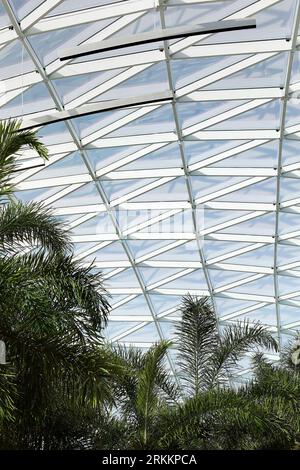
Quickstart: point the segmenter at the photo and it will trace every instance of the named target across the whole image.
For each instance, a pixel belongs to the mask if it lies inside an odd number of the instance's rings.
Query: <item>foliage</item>
[[[115,433],[118,428],[125,429],[128,436],[127,441],[128,448],[141,449],[147,449],[152,448],[156,440],[158,429],[160,410],[177,399],[178,394],[178,390],[164,364],[166,353],[171,343],[164,341],[155,345],[144,353],[133,348],[125,348],[121,346],[112,347],[112,353],[116,363],[120,364],[122,372],[116,377],[114,389],[118,415],[120,412],[122,417],[120,420],[111,416],[108,418]]]
[[[216,316],[208,298],[199,298],[189,295],[183,298],[181,309],[182,317],[176,328],[178,355],[178,365],[187,393],[192,396],[213,388],[224,383],[237,367],[238,362],[245,353],[256,346],[277,350],[277,343],[265,327],[258,323],[251,326],[246,321],[224,327],[220,332]]]
[[[183,384],[184,394],[179,390],[171,376],[160,361],[170,344],[162,343],[155,346],[146,353],[132,348],[114,347],[116,358],[123,366],[123,373],[118,378],[115,392],[116,410],[106,418],[110,428],[106,435],[106,441],[102,435],[97,444],[103,448],[110,443],[110,449],[114,445],[124,448],[147,449],[200,449],[259,448],[262,442],[279,443],[284,446],[289,446],[292,439],[292,432],[281,413],[274,414],[274,410],[269,408],[267,400],[258,402],[243,390],[232,390],[225,386],[227,377],[233,373],[241,357],[254,346],[277,349],[277,344],[267,330],[259,324],[251,326],[246,322],[228,326],[219,332],[217,319],[208,299],[189,296],[183,298],[181,307],[182,319],[176,326],[177,370]]]
[[[20,131],[20,122],[11,121],[0,124],[0,195],[9,197],[0,210],[0,337],[6,344],[8,363],[0,367],[0,446],[15,448],[51,448],[51,435],[59,447],[58,438],[53,429],[56,422],[58,429],[69,420],[84,423],[82,407],[86,407],[86,418],[92,410],[102,407],[105,400],[112,401],[109,376],[117,373],[119,368],[112,360],[111,353],[102,346],[102,330],[106,323],[109,305],[100,273],[95,273],[92,266],[83,266],[73,260],[70,236],[63,224],[54,217],[51,210],[45,208],[42,204],[15,202],[12,197],[13,185],[11,181],[12,172],[18,167],[17,156],[26,146],[36,150],[40,156],[47,158],[47,150],[32,131]]]
[[[41,142],[34,131],[28,130],[21,130],[21,120],[8,120],[6,121],[0,121],[0,197],[9,195],[13,192],[14,187],[11,181],[11,177],[14,171],[19,167],[17,158],[27,147],[37,152],[40,157],[47,159],[48,157],[48,152],[46,147]]]
[[[290,343],[278,365],[270,364],[259,350],[277,350],[277,344],[270,333],[259,323],[238,322],[221,328],[209,299],[189,296],[182,298],[181,319],[175,329],[177,355],[176,364],[180,387],[165,364],[171,342],[163,341],[154,345],[148,351],[107,344],[103,341],[103,330],[107,321],[109,303],[101,274],[91,266],[84,266],[73,259],[69,233],[64,225],[41,203],[23,203],[14,201],[12,173],[18,168],[17,154],[29,147],[47,159],[47,150],[33,131],[20,131],[21,122],[12,120],[0,124],[0,198],[6,198],[0,209],[0,337],[6,344],[8,364],[0,364],[0,449],[169,449],[284,449],[297,448],[300,438],[300,366],[293,366],[291,355],[294,345]],[[249,351],[256,352],[253,361],[254,376],[250,382],[236,389],[229,387],[230,379],[238,368],[240,359]]]
[[[165,433],[160,443],[161,448],[176,449],[196,449],[201,450],[224,449],[260,449],[264,441],[271,443],[276,442],[285,447],[289,444],[292,438],[292,433],[289,425],[282,415],[275,414],[266,402],[258,403],[242,392],[228,389],[216,389],[203,392],[185,401],[162,418],[162,423],[165,427]],[[179,423],[175,428],[173,423]]]

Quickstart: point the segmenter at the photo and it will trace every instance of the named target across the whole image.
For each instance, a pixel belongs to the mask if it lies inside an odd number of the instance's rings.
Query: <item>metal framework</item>
[[[210,296],[218,315],[220,327],[244,318],[265,323],[283,346],[300,328],[300,142],[299,95],[300,87],[299,0],[222,0],[215,4],[214,0],[134,0],[122,1],[90,0],[86,3],[64,0],[27,1],[17,8],[17,3],[3,0],[0,8],[1,118],[22,117],[25,128],[41,126],[39,132],[49,149],[50,159],[44,164],[29,150],[20,155],[20,166],[14,177],[18,199],[41,201],[69,224],[75,246],[75,256],[85,264],[95,260],[95,269],[101,269],[112,298],[112,309],[107,334],[114,341],[145,347],[162,338],[172,338],[174,321],[178,319],[181,296],[187,293]],[[136,38],[144,35],[160,37],[164,48],[151,48],[140,44],[129,49],[104,51],[101,59],[96,55],[61,62],[58,51],[63,48],[97,49],[98,44],[119,44],[123,37]],[[186,29],[203,22],[249,21],[258,23],[256,29],[215,34],[210,33],[173,40],[161,31],[179,27]],[[248,377],[250,364],[246,363],[237,380]],[[171,353],[169,363],[175,374]],[[128,106],[114,106],[120,102]]]

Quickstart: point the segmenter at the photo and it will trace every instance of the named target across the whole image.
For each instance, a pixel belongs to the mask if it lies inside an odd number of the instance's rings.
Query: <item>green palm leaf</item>
[[[70,240],[70,236],[61,222],[53,216],[51,209],[45,207],[40,203],[33,203],[11,202],[0,208],[0,253],[9,253],[13,254],[20,251],[26,244],[32,247],[38,244],[48,250],[57,253],[66,251],[71,249]]]
[[[16,157],[26,148],[34,149],[40,157],[47,159],[48,157],[48,152],[45,146],[40,141],[35,132],[30,130],[24,131],[20,130],[21,122],[20,120],[8,120],[6,121],[0,121],[0,196],[6,196],[12,193],[14,188],[11,182],[11,176],[14,170],[18,167],[17,159]]]

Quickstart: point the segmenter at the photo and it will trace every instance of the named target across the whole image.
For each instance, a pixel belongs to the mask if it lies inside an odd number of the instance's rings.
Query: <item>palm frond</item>
[[[245,321],[232,325],[226,326],[223,330],[216,348],[212,352],[210,359],[210,364],[208,368],[208,386],[213,387],[229,375],[228,374],[232,373],[238,362],[245,353],[256,347],[260,347],[277,351],[279,349],[276,341],[271,334],[262,324],[258,323],[251,325],[249,322]]]
[[[21,122],[20,120],[11,119],[6,121],[0,121],[0,197],[4,195],[5,196],[11,194],[14,188],[11,179],[11,175],[18,165],[16,157],[27,147],[36,151],[40,157],[47,159],[48,157],[48,152],[46,147],[41,142],[34,131],[27,130],[20,130]]]
[[[57,256],[40,251],[12,257],[0,258],[0,301],[2,321],[6,312],[8,318],[15,329],[20,325],[24,329],[40,332],[46,331],[55,326],[56,331],[65,331],[66,329],[83,342],[96,342],[100,340],[103,327],[106,323],[110,307],[103,284],[101,273],[94,273],[91,267],[87,266],[83,267],[70,256]]]
[[[13,419],[13,413],[15,409],[16,390],[15,377],[12,367],[8,364],[0,364],[0,429],[3,420],[7,420],[9,421]]]
[[[288,341],[284,348],[283,349],[281,356],[281,364],[286,368],[296,374],[300,374],[300,364],[295,364],[292,360],[292,354],[296,351],[300,352],[299,339],[299,332],[298,335],[298,339],[294,338]]]
[[[258,399],[258,400],[262,398],[272,400],[280,399],[286,403],[285,408],[287,412],[288,407],[292,406],[295,411],[300,404],[300,384],[299,375],[280,365],[275,365],[267,361],[261,354],[256,356],[253,358],[254,366],[254,377],[252,381],[243,388],[245,394],[249,395]]]
[[[53,216],[52,211],[41,204],[33,202],[29,203],[16,202],[12,202],[3,206],[0,211],[0,249],[3,252],[13,252],[14,245],[19,251],[21,245],[27,244],[32,247],[38,244],[50,251],[57,253],[66,251],[71,249],[70,240],[70,236],[61,222]]]
[[[162,365],[170,343],[166,341],[164,341],[154,346],[147,351],[143,369],[139,372],[136,399],[136,414],[139,425],[139,432],[142,448],[147,448],[152,421],[157,411],[157,405],[159,401],[159,396],[157,392],[159,388],[160,384],[157,383],[158,379],[163,377],[161,373]]]
[[[168,412],[163,421],[164,433],[161,442],[162,448],[188,449],[261,449],[264,445],[290,447],[293,443],[294,435],[293,430],[284,416],[284,404],[279,400],[272,404],[266,400],[259,403],[249,397],[245,397],[243,393],[222,389],[217,389],[204,392],[186,401],[180,406]]]
[[[189,394],[196,395],[202,390],[205,383],[205,376],[207,371],[207,367],[211,352],[215,347],[217,343],[217,322],[215,314],[208,298],[199,298],[188,295],[182,299],[181,313],[182,315],[181,321],[177,324],[175,333],[177,340],[178,355],[177,356],[177,363],[179,367],[181,377]]]

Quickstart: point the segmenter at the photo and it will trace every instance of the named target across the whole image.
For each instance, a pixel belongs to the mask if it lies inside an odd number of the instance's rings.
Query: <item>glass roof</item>
[[[42,127],[37,131],[49,148],[50,160],[43,166],[26,169],[36,164],[39,158],[27,150],[20,158],[25,171],[16,173],[17,197],[24,201],[35,200],[50,206],[71,227],[76,257],[84,263],[95,261],[95,269],[102,270],[113,308],[106,334],[111,340],[144,347],[162,338],[172,338],[174,321],[178,319],[181,296],[187,293],[210,296],[222,325],[246,318],[265,323],[282,344],[300,327],[300,111],[299,104],[300,82],[299,0],[88,0],[2,0],[0,4],[0,119],[15,117],[30,119],[50,113],[79,108],[83,105],[167,91],[173,92],[173,102],[150,104],[100,113]],[[211,34],[125,48],[60,62],[59,49],[166,28],[193,25],[213,21],[251,19],[257,22],[256,29]]]

